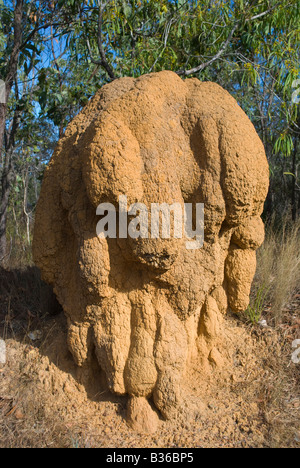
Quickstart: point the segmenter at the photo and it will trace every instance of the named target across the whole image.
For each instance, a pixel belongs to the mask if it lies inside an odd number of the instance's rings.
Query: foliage
[[[5,132],[7,141],[13,128],[12,149],[13,190],[10,196],[10,215],[19,202],[20,212],[31,212],[36,202],[40,179],[56,140],[62,135],[68,123],[102,85],[121,76],[136,76],[165,69],[173,70],[184,78],[195,76],[202,80],[212,80],[224,87],[234,96],[251,119],[263,141],[270,165],[271,188],[266,206],[266,213],[281,212],[291,207],[294,220],[299,211],[300,197],[298,169],[300,120],[296,97],[299,72],[300,9],[298,0],[240,0],[229,2],[218,0],[107,0],[20,0],[16,2],[0,0],[0,79],[6,80],[10,75],[15,43],[15,18],[16,4],[22,4],[22,41],[19,47],[17,71],[12,78],[12,86],[6,115]],[[4,144],[0,162],[0,174],[3,170],[8,153]],[[24,173],[27,177],[22,189],[18,178],[24,179]],[[25,186],[28,190],[24,199]]]
[[[249,319],[252,324],[257,324],[261,319],[265,304],[266,297],[268,292],[264,284],[258,290],[254,299],[249,305],[245,312],[247,319]]]
[[[261,296],[260,290],[263,284],[265,293],[262,297],[265,303],[270,304],[269,320],[278,323],[282,320],[283,309],[288,306],[294,292],[299,288],[300,280],[300,254],[299,250],[300,236],[300,218],[295,222],[291,222],[291,219],[286,217],[277,223],[275,217],[267,224],[266,238],[262,247],[258,250],[257,269],[253,287],[254,305],[257,297]]]

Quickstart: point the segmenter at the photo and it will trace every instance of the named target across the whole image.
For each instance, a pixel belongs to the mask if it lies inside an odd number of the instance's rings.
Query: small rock
[[[208,403],[208,405],[207,405],[209,409],[214,410],[218,409],[217,408],[217,406],[216,405],[212,403]]]
[[[220,367],[220,368],[224,365],[224,361],[221,355],[217,349],[215,348],[213,348],[210,353],[209,357],[209,361],[215,365],[216,367]]]
[[[258,323],[258,325],[262,328],[267,328],[268,326],[267,321],[265,320],[260,320]]]
[[[29,333],[28,336],[32,341],[36,341],[41,339],[42,337],[42,332],[40,330],[36,330],[34,331]]]
[[[25,419],[24,418],[24,414],[18,409],[17,408],[14,414],[15,418],[19,420]]]

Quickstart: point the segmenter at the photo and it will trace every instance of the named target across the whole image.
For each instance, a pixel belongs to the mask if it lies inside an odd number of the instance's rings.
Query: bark
[[[7,103],[12,90],[15,78],[17,73],[20,51],[22,43],[23,33],[22,23],[24,0],[17,0],[15,5],[14,18],[14,43],[5,77],[6,93],[6,103],[0,105],[0,155],[1,157],[4,147],[4,137],[6,129]],[[10,133],[6,139],[4,163],[1,179],[0,220],[0,263],[2,263],[5,258],[7,245],[6,242],[6,232],[8,205],[11,188],[12,174],[12,152],[14,141],[14,137],[18,124],[18,118],[16,113]]]
[[[0,262],[4,261],[6,254],[7,245],[6,236],[6,232],[7,218],[9,199],[11,188],[12,175],[11,154],[9,154],[6,159],[7,159],[5,166],[3,169],[1,180],[1,190],[0,213]]]

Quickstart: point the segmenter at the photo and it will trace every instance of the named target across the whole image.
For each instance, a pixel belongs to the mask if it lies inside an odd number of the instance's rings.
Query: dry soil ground
[[[41,313],[40,304],[32,298],[39,294],[34,270],[27,273],[1,273],[0,302],[0,338],[6,339],[7,351],[7,365],[0,370],[0,447],[96,447],[119,448],[144,447],[158,448],[265,447],[300,447],[300,411],[299,372],[300,366],[291,362],[292,342],[300,337],[300,295],[296,295],[284,314],[284,322],[276,328],[262,328],[231,316],[226,318],[227,350],[227,364],[221,369],[209,366],[205,370],[195,363],[193,371],[187,377],[184,390],[185,400],[176,421],[169,422],[161,421],[159,431],[153,435],[138,434],[129,429],[125,421],[126,407],[126,398],[113,396],[107,391],[105,381],[96,364],[93,370],[80,371],[76,368],[66,346],[66,328],[63,313],[53,317]]]

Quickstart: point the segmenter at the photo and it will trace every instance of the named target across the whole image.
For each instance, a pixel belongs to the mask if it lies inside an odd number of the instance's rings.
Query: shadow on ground
[[[67,346],[67,330],[66,319],[61,306],[58,302],[51,287],[42,281],[39,269],[35,267],[29,267],[23,270],[10,270],[0,269],[0,338],[12,339],[37,349],[41,356],[45,356],[61,371],[72,376],[77,383],[84,386],[88,399],[96,402],[107,401],[118,404],[120,413],[124,418],[127,398],[114,395],[109,391],[104,374],[99,365],[94,355],[92,363],[88,368],[77,368]]]

